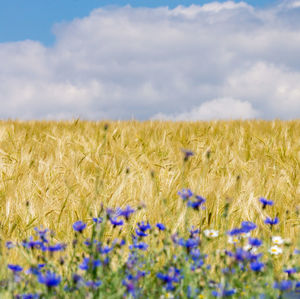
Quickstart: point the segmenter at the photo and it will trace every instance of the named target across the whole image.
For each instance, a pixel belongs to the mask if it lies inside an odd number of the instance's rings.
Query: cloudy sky
[[[0,8],[0,119],[68,119],[77,118],[94,120],[107,119],[161,119],[184,120],[237,119],[300,119],[300,0],[276,1],[223,1],[219,2],[205,1],[108,1],[58,0],[32,1],[1,0]]]

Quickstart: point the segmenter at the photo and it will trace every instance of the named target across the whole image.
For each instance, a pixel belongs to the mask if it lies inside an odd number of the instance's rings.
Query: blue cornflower
[[[264,220],[265,224],[269,224],[272,228],[272,226],[278,224],[279,222],[279,221],[278,217],[276,217],[273,219],[272,219],[268,217],[267,217],[265,221]]]
[[[168,274],[165,274],[160,272],[156,274],[156,277],[163,281],[165,284],[166,290],[174,290],[175,287],[174,287],[173,283],[177,283],[181,280],[183,276],[179,273],[181,273],[180,270],[174,267],[172,267],[168,270]]]
[[[248,241],[251,246],[253,246],[258,247],[262,245],[262,241],[258,239],[254,238],[249,238]]]
[[[143,220],[142,222],[137,224],[140,230],[140,231],[145,232],[150,229],[151,229],[151,227],[149,223],[145,224]]]
[[[184,154],[184,161],[186,161],[190,158],[188,157],[194,156],[194,153],[192,151],[184,149],[181,149],[181,150]]]
[[[42,284],[45,284],[48,288],[55,287],[59,285],[61,281],[61,277],[57,275],[53,272],[47,271],[46,274],[43,275],[41,274],[38,275],[38,282]]]
[[[182,191],[179,191],[178,194],[184,201],[188,199],[193,196],[193,192],[189,189],[182,189]]]
[[[186,240],[182,238],[180,239],[179,239],[177,244],[186,248],[188,252],[193,248],[198,246],[200,242],[200,239],[198,238],[190,238]]]
[[[140,230],[136,229],[136,235],[140,237],[145,237],[149,235],[147,234],[142,231],[138,231]]]
[[[192,201],[188,200],[187,205],[189,207],[193,208],[195,210],[199,210],[200,206],[204,203],[200,201]]]
[[[97,259],[98,260],[93,260],[89,258],[84,258],[82,264],[79,265],[79,268],[82,270],[88,270],[90,268],[95,269],[95,268],[100,266],[101,265],[101,261]]]
[[[280,282],[276,282],[273,287],[282,291],[285,291],[291,289],[293,285],[292,281],[288,280],[284,280]]]
[[[16,298],[19,299],[36,299],[40,298],[40,295],[38,294],[31,294],[27,293],[29,294],[20,294],[16,295]]]
[[[122,220],[118,220],[117,217],[113,217],[115,218],[109,218],[109,219],[111,223],[114,227],[118,226],[122,226],[124,223],[124,221]]]
[[[24,248],[33,249],[43,249],[44,247],[44,243],[41,241],[34,241],[31,235],[29,238],[29,241],[25,240],[21,241],[23,242],[21,243]]]
[[[120,210],[119,215],[120,216],[126,217],[124,218],[127,220],[129,220],[129,216],[136,211],[133,209],[128,205],[124,210]]]
[[[82,233],[82,231],[86,228],[86,224],[80,220],[78,221],[73,224],[73,228],[74,230],[80,232],[78,233]]]
[[[103,222],[103,218],[101,217],[93,217],[93,222],[97,224],[99,224]]]
[[[47,248],[47,249],[49,252],[62,251],[66,249],[67,245],[63,243],[59,243],[54,245],[49,245]]]
[[[265,265],[262,263],[258,261],[253,261],[255,262],[250,263],[250,269],[256,272],[262,271],[261,270]]]
[[[160,231],[164,231],[165,230],[165,226],[161,223],[157,223],[156,226]]]
[[[253,230],[257,227],[256,224],[252,223],[254,222],[247,221],[243,221],[241,227],[241,229],[243,233],[247,233]]]
[[[7,265],[8,269],[9,269],[15,273],[17,272],[21,272],[23,269],[22,267],[16,264],[17,265],[13,264],[9,264]]]
[[[38,229],[36,226],[34,229],[39,237],[43,242],[48,243],[47,237],[47,233],[50,231],[47,229]]]
[[[286,269],[283,271],[289,275],[296,273],[297,273],[297,268],[292,268],[288,269]]]
[[[239,228],[235,228],[231,230],[226,233],[231,236],[239,235],[243,233],[244,233],[243,229]]]
[[[266,198],[260,198],[259,200],[263,205],[263,207],[261,208],[265,209],[267,205],[273,206],[271,205],[273,205],[273,201],[265,199]]]

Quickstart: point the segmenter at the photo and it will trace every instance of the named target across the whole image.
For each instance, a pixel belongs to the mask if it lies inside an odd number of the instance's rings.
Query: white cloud
[[[230,1],[222,3],[215,2],[203,5],[182,6],[172,9],[166,7],[154,8],[103,8],[94,10],[88,17],[53,26],[57,41],[53,47],[47,48],[38,42],[29,40],[13,43],[0,43],[0,118],[42,119],[79,117],[89,119],[109,118],[114,119],[129,119],[133,116],[138,119],[148,119],[158,115],[174,119],[253,118],[253,117],[290,119],[300,117],[300,63],[299,59],[300,47],[300,12],[297,1],[287,1],[266,9],[256,9],[243,2],[237,3]]]
[[[152,119],[164,120],[183,121],[211,120],[220,119],[251,119],[256,118],[259,114],[252,106],[248,101],[244,102],[231,98],[220,98],[205,102],[198,107],[194,108],[190,111],[182,113],[170,115],[166,114],[159,113],[155,115]]]

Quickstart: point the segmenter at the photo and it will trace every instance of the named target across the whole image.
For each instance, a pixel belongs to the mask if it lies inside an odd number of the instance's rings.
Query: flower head
[[[262,270],[262,269],[265,265],[262,263],[258,261],[253,261],[255,262],[250,263],[250,269],[253,271],[258,272]]]
[[[271,205],[273,205],[273,201],[265,199],[266,198],[260,198],[259,200],[262,204],[263,205],[263,209],[265,209],[267,205],[273,206]]]
[[[262,241],[258,239],[254,238],[249,238],[248,241],[251,246],[253,246],[258,247],[262,245]]]
[[[256,224],[252,223],[254,222],[247,221],[243,221],[241,227],[242,232],[244,233],[248,233],[253,230],[257,227]]]
[[[205,232],[204,233],[207,238],[213,238],[218,237],[219,233],[217,230],[209,229],[211,230],[207,229],[203,231]]]
[[[73,224],[73,228],[74,230],[80,232],[78,233],[82,233],[82,231],[86,228],[86,224],[80,220],[78,221]]]
[[[157,223],[156,226],[160,231],[164,231],[165,230],[165,226],[161,223]]]
[[[133,209],[132,209],[128,204],[125,209],[121,210],[123,209],[120,210],[119,215],[120,216],[126,217],[125,218],[128,222],[129,218],[129,216],[136,211]]]
[[[23,269],[22,267],[16,264],[9,264],[7,265],[8,269],[9,269],[15,273],[17,272],[21,272]]]
[[[184,161],[188,161],[189,157],[194,156],[194,153],[192,151],[184,149],[181,149],[182,153],[183,151],[184,157]]]
[[[193,196],[193,192],[189,189],[182,189],[182,191],[179,191],[178,194],[183,200],[184,201],[192,197]]]
[[[279,221],[278,217],[276,217],[273,219],[272,219],[268,217],[267,217],[265,221],[264,220],[265,224],[269,224],[272,228],[272,226],[278,224],[279,222]]]
[[[279,236],[273,236],[272,238],[272,242],[277,245],[279,245],[283,244],[284,240]]]
[[[273,255],[277,255],[282,253],[282,249],[276,245],[272,246],[269,250],[269,252]]]
[[[57,275],[53,272],[47,271],[44,275],[40,274],[38,276],[38,282],[42,284],[45,284],[48,288],[55,287],[59,285],[61,281],[61,277]]]

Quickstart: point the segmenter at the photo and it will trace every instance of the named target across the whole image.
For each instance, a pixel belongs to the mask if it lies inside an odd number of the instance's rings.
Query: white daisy
[[[279,245],[283,244],[284,240],[279,236],[273,236],[272,238],[272,242],[277,245]]]
[[[269,250],[269,252],[273,255],[277,255],[282,253],[282,249],[276,245],[272,246]]]
[[[233,244],[235,244],[239,242],[240,238],[237,236],[229,236],[228,239],[228,243]]]
[[[207,238],[214,238],[218,236],[219,234],[220,233],[216,230],[210,229],[212,230],[206,229],[208,230],[204,230],[204,233]]]

